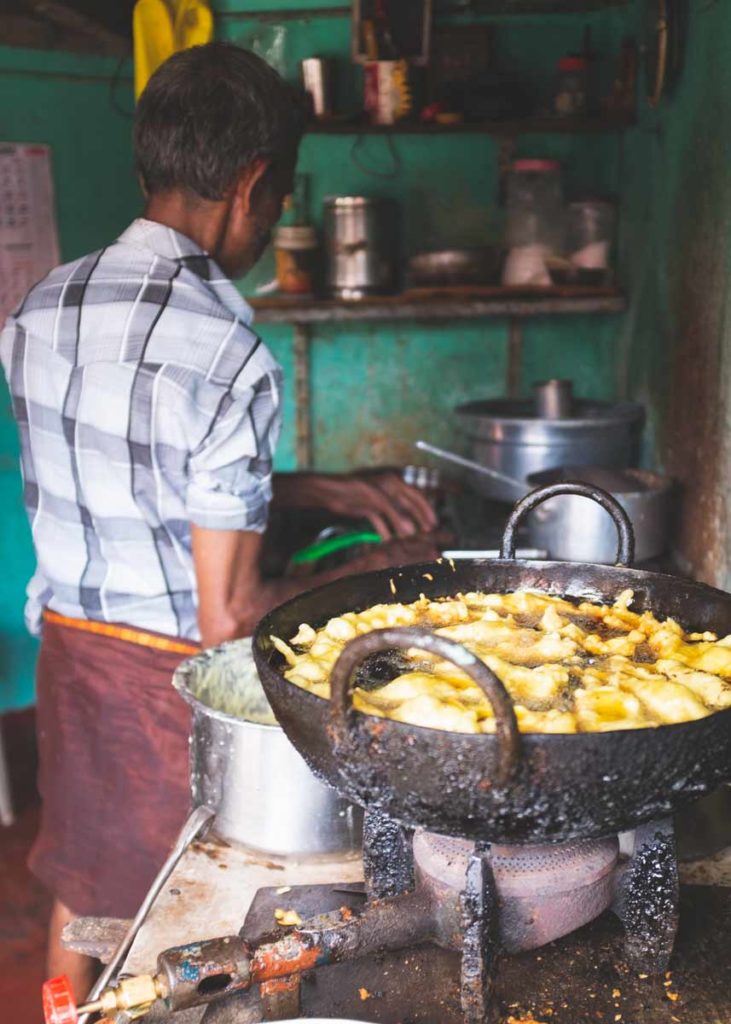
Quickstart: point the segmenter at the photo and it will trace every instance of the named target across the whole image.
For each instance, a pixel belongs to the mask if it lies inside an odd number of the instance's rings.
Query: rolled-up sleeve
[[[279,383],[274,374],[267,374],[253,387],[237,394],[224,396],[219,410],[205,438],[189,458],[186,509],[191,522],[203,528],[221,530],[242,530],[262,533],[266,527],[271,493],[272,461],[281,426]]]

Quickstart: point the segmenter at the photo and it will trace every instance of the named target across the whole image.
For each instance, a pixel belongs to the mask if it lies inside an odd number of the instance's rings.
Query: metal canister
[[[327,260],[326,287],[331,296],[346,300],[359,300],[369,295],[386,294],[395,288],[395,211],[392,203],[385,199],[359,196],[328,197],[324,203],[324,228]]]
[[[226,643],[183,662],[174,673],[173,684],[192,709],[193,721],[190,742],[191,791],[194,805],[206,805],[216,812],[213,828],[221,837],[272,856],[302,858],[355,854],[360,850],[362,812],[342,799],[337,792],[318,780],[274,720],[253,662],[250,639]]]

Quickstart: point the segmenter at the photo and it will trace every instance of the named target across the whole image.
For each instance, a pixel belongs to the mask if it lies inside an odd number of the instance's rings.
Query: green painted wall
[[[317,329],[312,350],[313,417],[316,465],[334,469],[410,458],[412,441],[421,436],[446,444],[455,440],[449,411],[461,400],[501,394],[505,377],[507,322],[488,320],[473,324],[356,326]],[[103,58],[0,48],[0,140],[42,142],[52,145],[62,256],[69,260],[110,240],[139,211],[140,199],[132,170],[130,136],[132,103],[129,65]],[[467,135],[454,137],[401,137],[391,150],[383,138],[369,137],[355,155],[368,169],[390,172],[396,153],[399,167],[388,179],[364,172],[354,161],[354,137],[309,136],[303,143],[300,168],[312,177],[312,217],[318,222],[322,198],[333,191],[391,195],[403,205],[405,252],[454,244],[475,244],[500,238],[500,212],[496,206],[498,146],[488,137]],[[33,645],[22,625],[23,591],[32,567],[32,551],[20,499],[15,433],[4,389],[0,403],[0,494],[5,506],[0,594],[0,708],[28,703],[32,698]],[[303,7],[302,19],[254,21],[244,14],[244,0],[216,0],[218,35],[256,49],[294,80],[300,58],[316,53],[343,57],[342,96],[354,106],[360,101],[359,69],[348,66],[349,20],[308,15],[308,7],[341,6],[336,0],[257,0],[256,8]],[[615,356],[622,320],[619,316],[530,320],[525,330],[523,386],[549,374],[572,376],[582,394],[609,398],[616,390]],[[556,60],[563,52],[580,45],[583,26],[591,23],[596,49],[617,52],[627,24],[623,9],[582,16],[497,18],[503,61],[550,96]],[[616,137],[540,137],[519,139],[516,155],[548,155],[563,160],[569,191],[618,191],[620,175],[620,149]],[[285,394],[286,425],[277,461],[280,469],[294,468],[294,412],[291,382]],[[262,331],[292,382],[292,335],[286,327],[267,327]],[[248,293],[273,276],[270,255],[242,286]]]
[[[0,47],[0,140],[51,144],[62,257],[68,260],[93,249],[118,234],[139,207],[140,199],[133,173],[129,141],[131,121],[130,70],[114,60]],[[24,590],[34,564],[30,536],[21,500],[21,486],[17,462],[17,436],[3,379],[0,383],[0,499],[4,515],[0,546],[0,708],[23,706],[32,701],[35,642],[25,631],[23,620]]]
[[[438,326],[391,324],[316,330],[313,346],[313,411],[315,464],[332,470],[357,463],[400,462],[413,457],[411,442],[422,436],[444,444],[458,444],[450,414],[454,405],[470,398],[496,396],[504,390],[508,322],[488,320],[466,326],[456,323]],[[319,225],[323,197],[335,193],[382,195],[397,199],[401,207],[403,249],[406,255],[425,249],[500,241],[503,215],[498,205],[498,145],[492,137],[467,134],[454,136],[400,136],[390,141],[380,136],[308,136],[303,143],[298,170],[311,176],[310,216]],[[359,109],[361,96],[361,70],[349,63],[350,23],[347,17],[304,16],[300,18],[257,20],[247,17],[245,0],[216,0],[219,36],[256,50],[291,81],[297,81],[299,60],[314,53],[339,58],[338,78],[341,109]],[[557,59],[569,49],[580,47],[584,26],[590,26],[596,50],[617,54],[628,22],[625,9],[611,9],[584,15],[527,16],[492,19],[498,27],[501,64],[531,84],[537,94],[551,96]],[[565,372],[585,395],[607,398],[615,394],[614,352],[621,317],[529,321],[525,329],[524,389],[539,378]],[[524,137],[517,140],[515,155],[551,156],[562,160],[568,194],[609,194],[618,192],[621,148],[615,135],[591,137],[553,136]],[[291,364],[291,331],[263,332],[286,367]],[[244,283],[249,293],[274,275],[270,257]],[[280,449],[280,466],[294,467],[292,420]],[[608,60],[600,66],[604,81],[612,71]],[[271,0],[269,8],[299,6]]]
[[[731,259],[731,18],[727,3],[691,3],[685,69],[673,95],[653,111],[645,105],[640,123],[627,139],[623,176],[625,209],[624,264],[634,295],[621,346],[621,368],[629,390],[649,406],[652,427],[648,456],[664,465],[682,484],[682,512],[675,542],[687,568],[701,578],[727,589],[731,588],[731,331],[728,319]]]

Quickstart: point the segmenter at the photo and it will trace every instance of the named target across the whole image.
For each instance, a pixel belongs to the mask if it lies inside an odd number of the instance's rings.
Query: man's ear
[[[253,209],[255,193],[258,186],[262,181],[270,166],[271,160],[264,158],[257,158],[248,165],[240,172],[238,180],[234,190],[234,197],[240,204],[245,215],[250,215]]]

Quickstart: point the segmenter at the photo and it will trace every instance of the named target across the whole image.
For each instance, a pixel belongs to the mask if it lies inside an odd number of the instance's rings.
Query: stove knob
[[[76,1002],[69,979],[64,975],[45,981],[42,991],[43,1009],[45,1024],[76,1024],[78,1017]]]

